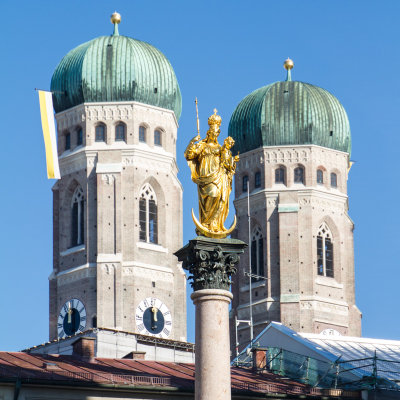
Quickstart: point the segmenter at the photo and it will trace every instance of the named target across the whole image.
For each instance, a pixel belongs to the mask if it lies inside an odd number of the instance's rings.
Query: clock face
[[[139,333],[146,335],[149,335],[161,338],[169,338],[172,328],[172,318],[171,313],[166,305],[161,300],[152,297],[148,297],[141,302],[137,307],[135,316],[136,324]]]
[[[86,326],[86,310],[84,304],[79,300],[75,298],[67,301],[62,307],[58,317],[58,321],[57,325],[58,329],[58,337],[61,338],[82,332]]]

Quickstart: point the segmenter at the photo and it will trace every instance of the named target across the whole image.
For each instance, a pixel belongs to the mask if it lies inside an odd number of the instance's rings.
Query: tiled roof
[[[54,384],[76,384],[80,386],[113,385],[114,387],[119,385],[130,388],[146,386],[153,389],[169,387],[184,391],[192,392],[194,388],[194,382],[195,368],[194,364],[124,359],[95,358],[90,360],[79,358],[74,356],[29,354],[21,352],[0,352],[0,382],[14,381],[18,379],[31,384],[42,384],[50,381]],[[232,392],[238,392],[281,393],[279,394],[320,396],[329,394],[324,391],[282,378],[271,373],[265,372],[258,374],[253,372],[249,369],[232,367]]]

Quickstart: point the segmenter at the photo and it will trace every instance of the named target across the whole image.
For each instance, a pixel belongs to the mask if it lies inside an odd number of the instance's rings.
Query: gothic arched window
[[[148,183],[143,186],[140,193],[139,208],[139,216],[140,230],[139,237],[141,241],[157,244],[158,240],[157,205],[157,201],[155,193],[152,187]]]
[[[264,276],[264,266],[263,243],[263,237],[261,229],[258,225],[253,231],[252,235],[251,246],[251,271],[253,275],[256,275],[261,277]],[[259,280],[256,277],[255,280]]]
[[[323,171],[322,169],[318,169],[317,172],[317,183],[319,184],[323,184]]]
[[[82,145],[83,143],[83,132],[82,128],[78,128],[77,131],[77,146]]]
[[[98,142],[104,142],[105,140],[105,125],[101,124],[99,125],[97,125],[95,129],[95,141]]]
[[[259,171],[258,170],[255,174],[255,188],[260,188],[261,186],[261,172]]]
[[[140,126],[139,129],[139,141],[142,142],[146,142],[146,128],[144,126]]]
[[[118,141],[125,141],[125,135],[126,137],[125,130],[125,125],[121,123],[120,123],[116,126],[115,131],[115,140]]]
[[[294,169],[294,183],[299,183],[304,184],[304,168],[300,166]]]
[[[337,188],[337,174],[335,173],[331,173],[330,178],[331,176],[331,187],[336,188]]]
[[[248,175],[244,175],[242,178],[242,191],[243,193],[248,191],[249,178]]]
[[[275,183],[285,183],[285,169],[282,165],[275,170]]]
[[[162,144],[162,135],[160,130],[155,130],[154,133],[154,145],[161,146]]]
[[[333,248],[332,235],[327,225],[324,222],[319,228],[317,238],[317,257],[318,275],[330,277],[334,278],[333,253]]]
[[[75,247],[84,243],[84,197],[82,188],[79,185],[76,189],[73,195],[71,205],[71,214],[72,218],[71,229],[71,247]]]

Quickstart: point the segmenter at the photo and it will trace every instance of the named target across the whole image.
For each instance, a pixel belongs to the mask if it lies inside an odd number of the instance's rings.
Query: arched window
[[[258,170],[255,174],[255,188],[260,188],[261,186],[261,172],[259,171]]]
[[[83,132],[82,128],[78,128],[77,131],[77,146],[82,145],[83,143]]]
[[[93,328],[97,328],[97,317],[95,314],[92,318],[92,326]]]
[[[323,171],[322,169],[318,169],[317,172],[317,183],[319,184],[323,184]]]
[[[304,168],[300,166],[294,169],[294,183],[299,183],[304,184]]]
[[[252,274],[260,277],[264,276],[264,267],[263,244],[263,237],[261,229],[258,225],[253,231],[252,235],[251,248],[251,266]],[[258,280],[261,278],[254,278],[254,280]]]
[[[98,125],[97,124],[95,131],[95,141],[98,142],[104,142],[105,140],[105,126],[102,124]]]
[[[115,129],[115,140],[118,141],[125,141],[126,134],[125,133],[125,125],[121,123],[117,125]]]
[[[249,180],[248,175],[244,175],[242,179],[242,193],[247,192],[248,188],[248,182]]]
[[[139,208],[139,216],[140,230],[139,237],[141,241],[157,244],[158,240],[157,205],[157,200],[153,189],[148,183],[143,186],[140,193]]]
[[[146,128],[144,126],[140,126],[139,129],[139,141],[142,142],[146,142]]]
[[[275,183],[285,183],[285,171],[284,167],[280,166],[282,167],[278,167],[275,171]]]
[[[155,130],[154,133],[154,145],[160,146],[162,145],[162,141],[161,136],[162,138],[161,131],[159,130]]]
[[[83,191],[81,187],[77,187],[72,198],[71,209],[72,222],[71,225],[71,247],[75,247],[84,243],[84,198]]]
[[[331,179],[331,187],[336,188],[337,188],[337,174],[335,173],[331,173],[330,177]]]
[[[71,148],[71,136],[69,132],[68,131],[65,135],[65,150],[70,150]]]
[[[319,228],[317,238],[317,253],[318,275],[330,277],[334,278],[333,259],[333,248],[332,235],[329,229],[324,222]]]

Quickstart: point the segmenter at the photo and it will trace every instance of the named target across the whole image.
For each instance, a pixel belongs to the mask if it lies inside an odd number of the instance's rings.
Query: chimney
[[[72,355],[77,357],[86,359],[91,360],[95,357],[95,342],[96,338],[94,337],[81,337],[72,343],[73,350]]]
[[[265,348],[261,348],[257,347],[252,349],[253,355],[253,368],[255,371],[262,370],[266,368],[266,355],[267,349]]]
[[[146,352],[138,351],[132,351],[123,357],[123,359],[141,360],[145,360],[145,356]]]

